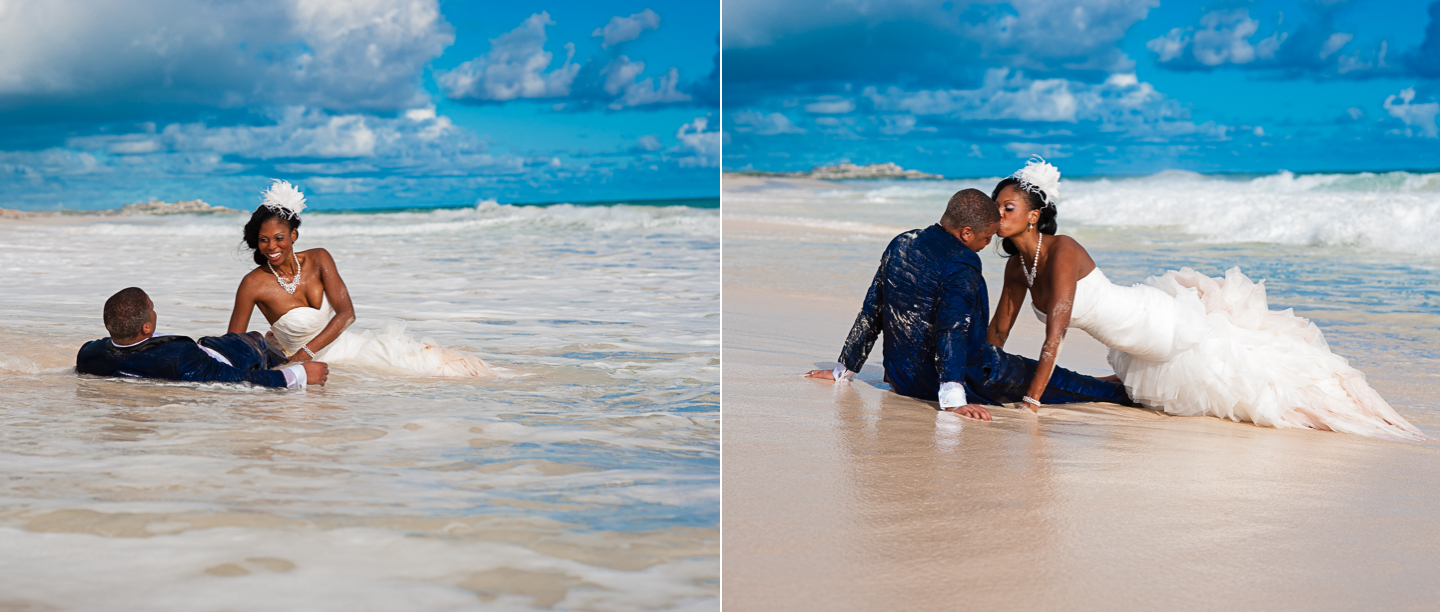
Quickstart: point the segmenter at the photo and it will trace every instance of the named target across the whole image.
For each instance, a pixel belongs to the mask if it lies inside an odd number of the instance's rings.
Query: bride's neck
[[[1023,256],[1024,260],[1027,264],[1032,266],[1036,265],[1036,249],[1038,242],[1043,250],[1043,243],[1040,238],[1040,232],[1027,232],[1014,236],[1010,238],[1012,244],[1017,248],[1018,254]]]
[[[282,258],[280,262],[271,265],[276,273],[282,276],[294,276],[296,272],[296,255],[291,254],[290,257]]]

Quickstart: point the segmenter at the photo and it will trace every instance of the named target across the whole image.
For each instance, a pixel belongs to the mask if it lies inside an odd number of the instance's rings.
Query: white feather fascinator
[[[298,216],[306,207],[304,196],[298,189],[288,182],[280,179],[274,179],[269,189],[264,192],[262,205],[272,209],[281,216],[288,219],[292,219]]]
[[[1032,157],[1023,168],[1016,172],[1013,177],[1017,179],[1021,188],[1040,195],[1046,205],[1054,206],[1059,197],[1060,178],[1061,174],[1058,168],[1047,162],[1037,155]]]

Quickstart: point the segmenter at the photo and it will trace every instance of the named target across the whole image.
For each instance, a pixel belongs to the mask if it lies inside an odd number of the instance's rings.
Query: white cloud
[[[1150,84],[1136,81],[1129,73],[1113,77],[1104,83],[1096,85],[1062,79],[1029,79],[1020,73],[1001,68],[988,70],[980,88],[965,90],[935,90],[905,91],[893,86],[882,92],[871,86],[861,94],[870,99],[877,111],[888,112],[902,111],[919,116],[939,116],[960,121],[1007,120],[1071,123],[1095,123],[1101,131],[1123,132],[1132,137],[1144,139],[1163,139],[1186,135],[1223,139],[1227,128],[1210,123],[1199,125],[1186,121],[1188,114],[1179,104],[1157,92]]]
[[[615,110],[630,107],[659,103],[685,102],[690,100],[691,96],[677,90],[679,82],[678,69],[671,67],[666,75],[659,78],[658,82],[653,78],[647,78],[643,81],[635,82],[625,86],[624,95],[609,104],[608,108]],[[644,63],[638,63],[642,68]]]
[[[142,155],[151,163],[175,171],[216,174],[238,172],[273,159],[281,171],[305,174],[348,174],[382,172],[389,174],[420,176],[456,176],[478,174],[512,174],[526,171],[526,160],[509,155],[495,157],[485,152],[485,145],[467,131],[456,128],[446,116],[424,117],[431,113],[417,112],[393,119],[361,114],[335,114],[294,106],[275,112],[270,124],[211,127],[203,123],[178,123],[167,125],[154,134],[104,135],[70,138],[65,145],[71,153],[96,161],[92,165],[103,171],[119,157],[97,157],[90,152],[127,153],[129,157]],[[50,162],[46,175],[60,173]],[[227,157],[238,159],[243,163],[226,161]]]
[[[756,111],[746,110],[732,114],[732,120],[738,126],[735,130],[743,132],[753,132],[760,135],[793,134],[803,134],[807,131],[796,126],[784,115],[778,112],[764,114]]]
[[[1403,121],[1407,127],[1404,133],[1408,137],[1413,135],[1417,131],[1425,138],[1436,138],[1440,135],[1440,131],[1437,127],[1436,117],[1440,112],[1440,104],[1434,101],[1426,103],[1416,104],[1412,103],[1416,91],[1412,88],[1405,88],[1397,95],[1388,96],[1382,105],[1390,115]],[[1394,103],[1398,98],[1399,104]]]
[[[1196,62],[1206,66],[1215,66],[1228,63],[1235,64],[1247,64],[1257,60],[1272,59],[1288,34],[1277,31],[1270,36],[1252,44],[1249,39],[1258,31],[1259,22],[1249,17],[1247,9],[1211,11],[1202,16],[1198,28],[1173,29],[1164,36],[1148,41],[1145,46],[1157,55],[1157,59],[1162,63],[1182,58],[1187,48]]]
[[[648,104],[689,101],[692,97],[676,89],[679,83],[678,69],[672,68],[656,82],[653,77],[637,82],[636,78],[644,71],[645,63],[632,61],[622,54],[613,60],[600,72],[605,78],[602,90],[612,95],[621,94],[607,106],[613,110]]]
[[[1072,155],[1065,151],[1064,145],[1052,144],[1042,144],[1021,142],[1019,143],[1009,143],[1002,145],[1006,150],[1016,155],[1017,158],[1028,158],[1037,155],[1049,159],[1068,157]]]
[[[602,47],[606,48],[638,38],[646,30],[657,30],[660,23],[660,16],[647,7],[642,12],[626,17],[615,16],[602,28],[598,28],[592,33],[592,37],[602,37]]]
[[[1011,0],[1014,14],[1000,13],[986,22],[966,29],[971,38],[981,45],[985,56],[1005,59],[1007,65],[1018,68],[1092,70],[1120,72],[1133,70],[1134,62],[1117,46],[1131,26],[1145,18],[1150,8],[1158,6],[1158,0]]]
[[[879,130],[886,135],[903,135],[908,133],[915,129],[916,123],[916,118],[912,115],[889,115],[881,116],[882,125]]]
[[[1319,58],[1323,60],[1341,49],[1342,47],[1353,39],[1353,34],[1336,32],[1331,35],[1322,46],[1319,52]]]
[[[686,167],[719,167],[721,135],[718,130],[707,130],[708,124],[708,119],[704,117],[699,117],[688,123],[682,125],[676,132],[676,137],[692,155],[678,159],[679,165]]]
[[[88,152],[65,149],[56,147],[37,151],[0,151],[0,172],[12,174],[33,182],[40,182],[47,176],[75,176],[107,173],[113,171],[94,155]]]
[[[807,112],[819,114],[843,114],[852,112],[855,108],[854,100],[849,98],[841,98],[833,96],[827,96],[819,100],[805,105],[804,108]]]
[[[924,34],[915,41],[951,39],[955,44],[943,53],[954,61],[970,61],[975,51],[992,65],[996,63],[1027,69],[1061,69],[1119,71],[1133,70],[1133,62],[1117,45],[1132,26],[1144,18],[1159,0],[1010,0],[1002,10],[993,2],[940,2],[929,0],[887,0],[882,2],[853,0],[725,0],[723,23],[726,49],[749,49],[771,45],[797,33],[854,27],[877,32],[877,26],[899,26],[903,32]],[[902,62],[912,61],[914,48],[887,45],[875,48],[876,54],[896,53],[890,57]],[[817,46],[816,58],[828,53]],[[897,70],[908,68],[897,64]]]
[[[1148,41],[1145,46],[1157,55],[1160,62],[1168,62],[1183,55],[1190,41],[1188,34],[1182,28],[1174,28],[1164,36]]]
[[[450,28],[440,14],[437,0],[247,0],[197,3],[180,0],[156,0],[142,3],[119,0],[6,0],[0,13],[0,96],[16,96],[40,105],[58,98],[111,105],[120,100],[236,107],[255,104],[301,104],[336,110],[361,109],[396,110],[422,104],[427,97],[419,86],[423,68],[454,40]]]
[[[660,150],[663,146],[656,135],[648,134],[640,137],[637,141],[637,147],[642,150],[651,152]]]
[[[1385,59],[1388,49],[1388,41],[1381,41],[1377,51],[1373,53],[1361,50],[1357,50],[1347,55],[1343,54],[1337,57],[1337,71],[1341,74],[1373,68],[1382,68],[1387,67]]]
[[[486,54],[461,64],[456,69],[438,73],[437,80],[449,98],[504,101],[520,98],[549,98],[569,96],[572,82],[580,69],[579,64],[573,63],[575,48],[574,43],[566,43],[567,56],[563,65],[549,72],[544,72],[552,62],[552,54],[543,48],[546,41],[545,26],[554,24],[547,12],[541,12],[526,19],[520,26],[492,40],[491,50]]]
[[[633,84],[635,80],[644,70],[645,62],[632,62],[626,56],[622,55],[614,59],[602,70],[601,74],[606,76],[603,88],[607,93],[614,95],[621,93],[626,87]]]

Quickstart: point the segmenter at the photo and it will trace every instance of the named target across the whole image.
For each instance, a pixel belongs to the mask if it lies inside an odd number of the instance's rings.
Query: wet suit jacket
[[[978,255],[937,224],[898,235],[888,246],[838,361],[851,371],[859,372],[879,335],[884,334],[885,378],[896,393],[935,402],[942,382],[960,382],[964,386],[968,403],[993,405],[1019,401],[1026,393],[1037,364],[1034,360],[1006,353],[986,342],[989,298]],[[1130,400],[1121,384],[1097,380],[1056,366],[1041,402],[1060,403],[1101,401],[1130,405]]]
[[[77,354],[76,368],[79,373],[103,376],[120,376],[197,382],[250,383],[262,386],[283,388],[288,385],[283,371],[266,369],[277,364],[278,358],[266,351],[260,341],[245,334],[230,333],[220,337],[202,337],[199,342],[184,336],[155,336],[133,346],[117,348],[108,337],[86,343]],[[233,365],[226,365],[199,348],[201,344],[224,355]]]

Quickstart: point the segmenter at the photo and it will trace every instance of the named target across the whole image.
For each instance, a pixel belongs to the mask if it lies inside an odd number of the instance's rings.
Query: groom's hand
[[[808,378],[823,379],[834,383],[834,375],[832,370],[816,369],[809,372],[804,376]]]
[[[301,363],[306,374],[307,384],[314,385],[325,385],[328,377],[328,366],[325,362],[305,361]]]
[[[946,410],[962,416],[985,421],[991,421],[992,417],[985,407],[978,405],[964,405],[946,409]]]

